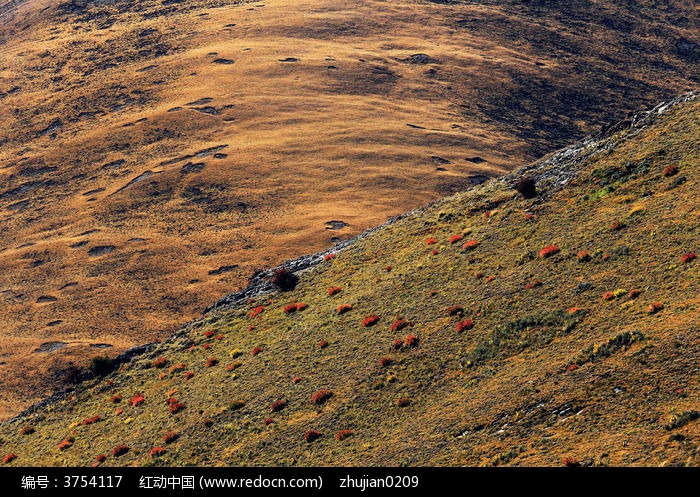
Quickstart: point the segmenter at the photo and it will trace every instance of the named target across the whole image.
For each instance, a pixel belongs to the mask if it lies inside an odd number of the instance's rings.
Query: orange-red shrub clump
[[[209,330],[204,333],[204,334],[206,338],[211,338],[216,333],[212,330]]]
[[[322,389],[314,393],[311,398],[312,402],[318,405],[320,405],[324,403],[333,396],[333,391],[326,389]]]
[[[335,438],[339,441],[341,441],[353,435],[353,431],[348,429],[342,429],[344,430],[340,430],[335,434]]]
[[[35,429],[31,426],[25,426],[21,429],[20,433],[23,435],[29,435],[34,433],[35,431]]]
[[[581,250],[577,255],[577,260],[580,262],[587,262],[591,260],[591,256],[589,252],[585,250]]]
[[[404,338],[403,345],[410,348],[417,347],[419,343],[419,337],[414,334],[409,334]]]
[[[186,380],[188,380],[194,377],[195,375],[195,373],[191,371],[189,371],[184,374],[185,381]]]
[[[113,403],[118,403],[122,400],[122,396],[118,394],[116,394],[111,396],[110,401]]]
[[[448,308],[448,314],[451,316],[463,316],[464,314],[464,308],[461,306],[456,305]]]
[[[333,253],[329,253],[324,256],[324,260],[327,261],[331,260],[335,258],[335,254]]]
[[[456,235],[452,235],[449,240],[451,244],[454,244],[462,240],[465,237],[461,234],[454,234]]]
[[[297,310],[297,305],[295,302],[284,307],[284,309],[283,309],[286,314],[290,314],[296,312]]]
[[[181,371],[185,369],[186,367],[187,366],[183,363],[179,363],[174,365],[169,368],[168,373],[171,374],[175,372]]]
[[[426,244],[426,245],[430,245],[435,244],[437,243],[437,239],[433,237],[430,237],[425,240]]]
[[[100,454],[95,458],[96,462],[101,463],[105,461],[106,461],[107,457],[105,454]]]
[[[468,320],[461,321],[456,324],[456,330],[459,334],[463,331],[472,329],[474,325],[472,319],[466,319]]]
[[[327,294],[328,296],[332,296],[337,294],[341,292],[342,290],[342,288],[337,286],[333,286],[328,289]]]
[[[258,355],[259,353],[263,352],[264,349],[258,345],[251,350],[250,354],[254,356]]]
[[[74,437],[68,437],[62,441],[58,446],[59,450],[65,450],[69,448],[73,445],[74,441]]]
[[[162,447],[154,447],[150,450],[149,454],[151,458],[156,458],[161,456],[166,453],[166,449]]]
[[[113,457],[117,457],[121,456],[125,454],[130,450],[128,446],[124,445],[119,445],[115,447],[114,447],[112,451]]]
[[[172,397],[168,399],[169,412],[172,414],[176,414],[185,408],[185,404],[180,402],[176,399],[176,398]]]
[[[167,363],[167,359],[161,356],[158,356],[152,363],[153,367],[158,368],[164,368]]]
[[[539,280],[537,279],[530,282],[525,285],[525,289],[531,289],[542,285],[542,282]]]
[[[434,256],[439,254],[439,251],[436,249],[432,250],[432,255],[434,255]]]
[[[393,350],[398,350],[402,347],[403,343],[402,340],[398,339],[395,339],[392,345]]]
[[[619,221],[615,221],[610,225],[610,229],[613,231],[618,231],[624,228],[625,226],[625,224]]]
[[[288,402],[287,400],[281,399],[283,400],[278,400],[274,402],[270,405],[270,411],[273,412],[278,412],[285,408],[287,406]]]
[[[258,316],[265,310],[264,306],[258,306],[256,307],[250,311],[249,316],[250,318],[254,318]]]
[[[380,317],[376,315],[370,315],[365,318],[362,322],[362,326],[369,327],[374,326],[380,319]]]
[[[409,404],[410,406],[410,399],[406,398],[401,398],[397,400],[396,405],[399,407],[407,407]]]
[[[609,301],[615,299],[615,295],[613,292],[609,291],[603,294],[603,299],[607,301]]]
[[[309,430],[304,434],[304,438],[306,442],[310,443],[316,440],[321,437],[321,433],[315,430]]]
[[[292,380],[293,385],[294,384],[297,384],[301,382],[301,378],[299,377],[294,377]]]
[[[266,418],[264,421],[264,425],[267,426],[274,423],[274,420],[271,418]]]
[[[17,455],[13,453],[8,453],[10,454],[6,454],[3,458],[3,462],[4,464],[8,464],[17,458]]]
[[[218,362],[219,362],[217,358],[211,357],[212,358],[208,358],[205,364],[205,367],[212,367],[218,364]]]
[[[323,349],[327,348],[329,344],[328,341],[324,340],[323,340],[318,343],[318,348]]]
[[[560,250],[558,246],[554,245],[548,245],[543,248],[539,253],[539,257],[542,258],[547,258],[560,252]]]
[[[628,294],[628,298],[633,299],[637,298],[641,293],[641,290],[637,288],[632,288]]]
[[[352,308],[353,307],[349,304],[340,304],[342,305],[338,306],[337,311],[338,314],[343,314],[351,310]]]
[[[297,310],[298,311],[302,311],[307,308],[308,308],[308,305],[306,303],[301,302],[296,304]]]
[[[684,254],[679,260],[683,263],[688,263],[696,259],[697,257],[696,253],[692,252],[691,252]]]
[[[175,432],[171,431],[166,433],[163,437],[164,442],[167,444],[173,443],[175,441],[179,438],[179,434]]]
[[[580,464],[575,458],[571,457],[566,457],[563,461],[563,465],[566,467],[578,467],[581,465]]]
[[[203,346],[202,346],[204,350],[209,350],[211,348],[211,344],[209,343],[204,343]]]
[[[390,325],[390,331],[394,332],[397,331],[401,330],[409,325],[409,322],[406,321],[402,319],[397,319],[395,322]]]
[[[140,405],[145,401],[145,397],[141,394],[136,394],[129,402],[129,404],[135,407]]]
[[[215,336],[215,339],[220,341],[221,340],[225,337],[224,336],[223,334],[219,334]]]
[[[475,248],[479,245],[478,241],[474,239],[472,239],[467,241],[462,245],[462,249],[465,250],[471,250]]]
[[[663,303],[659,302],[654,302],[648,305],[647,309],[648,313],[653,314],[657,313],[658,312],[664,308]]]
[[[387,367],[392,364],[393,364],[394,360],[390,357],[384,357],[379,360],[379,366],[382,367]]]
[[[673,165],[669,165],[664,168],[662,173],[664,177],[669,177],[674,175],[678,173],[678,169],[677,166]]]
[[[98,422],[102,419],[101,418],[99,415],[95,415],[95,416],[90,417],[83,420],[82,423],[84,425],[90,425]]]
[[[390,272],[393,268],[393,266],[392,265],[388,265],[383,269],[387,272]]]

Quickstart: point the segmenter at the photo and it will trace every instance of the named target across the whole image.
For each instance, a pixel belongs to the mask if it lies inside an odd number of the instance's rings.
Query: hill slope
[[[4,220],[0,236],[0,418],[9,417],[71,379],[73,368],[97,354],[117,354],[132,346],[167,336],[217,298],[243,286],[253,270],[332,246],[396,215],[521,166],[595,131],[598,126],[697,87],[700,52],[700,16],[693,1],[487,1],[269,0],[261,3],[239,0],[4,0],[0,2],[0,209]]]
[[[442,200],[370,232],[328,258],[320,253],[288,265],[310,264],[293,290],[270,292],[267,277],[260,275],[258,287],[221,302],[212,312],[107,376],[91,380],[63,399],[45,405],[0,427],[3,452],[17,456],[10,464],[29,465],[283,465],[558,465],[563,464],[642,466],[699,464],[700,273],[696,254],[700,232],[697,191],[700,174],[700,100],[688,97],[609,128],[606,134],[566,149],[528,168]],[[536,181],[538,196],[526,200],[512,187],[526,174]]]

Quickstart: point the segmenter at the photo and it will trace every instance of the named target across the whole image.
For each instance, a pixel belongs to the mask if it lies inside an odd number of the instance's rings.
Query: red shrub
[[[437,243],[437,239],[433,237],[430,237],[426,239],[426,245],[430,245],[435,244]]]
[[[613,292],[609,291],[603,294],[603,299],[607,301],[609,301],[615,299],[615,295]]]
[[[493,281],[496,277],[493,275],[487,277],[483,280],[487,283]]]
[[[308,308],[308,306],[307,304],[302,302],[303,303],[296,303],[297,311],[302,311],[307,308]]]
[[[587,262],[591,260],[591,256],[588,251],[584,250],[582,250],[577,254],[577,258],[579,262]]]
[[[531,282],[526,284],[525,287],[525,289],[531,289],[542,285],[542,283],[540,280],[536,279]]]
[[[254,318],[258,316],[265,310],[264,306],[258,306],[256,307],[250,311],[249,316],[250,318]]]
[[[340,304],[342,305],[338,306],[337,311],[338,314],[343,314],[351,310],[352,308],[353,307],[349,304]]]
[[[113,457],[117,457],[121,456],[125,454],[130,450],[128,446],[123,445],[119,445],[115,447],[114,447],[112,451]]]
[[[20,433],[23,435],[29,435],[34,433],[35,431],[35,429],[31,426],[25,426],[21,429]]]
[[[183,363],[179,363],[179,364],[174,365],[169,368],[168,373],[171,374],[175,372],[181,371],[185,369],[186,367],[187,366]]]
[[[393,350],[398,350],[402,347],[403,343],[402,340],[398,339],[397,339],[393,342],[392,346]]]
[[[366,327],[370,327],[375,325],[380,319],[380,317],[376,315],[370,315],[365,318],[362,322],[362,326]]]
[[[163,437],[164,442],[167,444],[173,443],[175,441],[179,438],[179,434],[175,433],[177,432],[169,431],[171,432],[166,433]]]
[[[164,368],[167,363],[167,359],[161,356],[158,356],[152,363],[153,367],[158,368]]]
[[[464,310],[462,306],[455,305],[448,308],[448,314],[451,316],[463,316],[464,314]]]
[[[204,343],[203,346],[202,346],[204,350],[209,350],[211,348],[211,344],[209,343]]]
[[[581,465],[580,464],[575,458],[571,457],[566,457],[563,461],[564,466],[569,467],[578,467]]]
[[[10,454],[6,454],[3,458],[3,463],[8,464],[17,458],[17,455],[13,453],[8,453]]]
[[[335,254],[333,253],[329,253],[324,256],[324,260],[327,261],[331,260],[335,258]]]
[[[615,221],[610,225],[610,229],[613,231],[618,231],[622,229],[626,226],[625,224],[619,221]]]
[[[274,420],[271,418],[266,418],[264,421],[264,425],[267,426],[274,423]]]
[[[297,305],[295,302],[284,307],[284,309],[283,309],[286,314],[290,314],[296,312],[297,310]]]
[[[248,328],[248,330],[249,332],[255,329],[254,325],[250,325]]]
[[[683,263],[688,263],[696,259],[697,255],[693,252],[691,252],[684,254],[679,260]]]
[[[324,403],[333,396],[333,392],[331,390],[323,389],[314,393],[311,398],[312,402],[318,405],[320,405]]]
[[[74,441],[74,437],[68,437],[62,441],[58,446],[59,450],[65,450],[69,448],[73,445]]]
[[[224,336],[223,334],[219,334],[215,336],[215,339],[217,340],[221,340],[225,337]]]
[[[272,282],[279,290],[284,291],[290,291],[294,289],[298,283],[299,279],[297,275],[285,268],[281,268],[274,271],[272,278]]]
[[[648,305],[647,309],[648,313],[653,314],[657,313],[658,312],[664,308],[663,304],[660,302],[654,302]]]
[[[258,355],[259,353],[263,352],[264,349],[262,347],[256,346],[251,350],[250,354],[254,356]]]
[[[304,434],[304,438],[306,442],[310,443],[316,440],[322,436],[320,432],[313,430],[309,430]]]
[[[98,454],[100,455],[96,456],[96,462],[101,463],[105,461],[106,461],[107,457],[105,454]]]
[[[115,415],[121,415],[123,412],[124,411],[120,408],[116,408],[118,409],[115,409]]]
[[[409,348],[417,347],[419,343],[419,337],[413,334],[409,334],[404,338],[403,345],[406,347],[411,347]]]
[[[606,261],[610,259],[610,254],[608,253],[606,253],[602,255],[602,260],[605,261]]]
[[[407,407],[411,403],[410,399],[406,398],[401,398],[397,400],[396,405],[399,407]]]
[[[662,173],[664,177],[669,177],[674,175],[678,173],[678,169],[677,166],[673,165],[669,165],[664,168]]]
[[[101,418],[99,415],[96,415],[89,418],[84,419],[82,422],[83,425],[90,425],[98,422],[102,419]]]
[[[479,245],[478,241],[474,239],[471,239],[466,242],[462,245],[462,249],[465,250],[471,250],[475,248]]]
[[[390,272],[393,268],[393,266],[392,265],[388,265],[383,269],[387,272]]]
[[[270,411],[273,412],[278,412],[285,408],[287,406],[288,402],[287,400],[281,399],[283,400],[278,400],[274,402],[270,405]]]
[[[390,357],[384,357],[380,359],[379,364],[380,367],[387,367],[392,364],[393,364],[394,360]]]
[[[140,405],[145,401],[145,397],[141,394],[136,394],[129,402],[129,404],[135,407]]]
[[[218,364],[218,362],[219,362],[217,358],[211,357],[210,359],[209,357],[205,363],[205,367],[212,367]]]
[[[295,377],[292,379],[292,383],[295,384],[299,384],[297,383],[301,382],[301,378],[299,377]]]
[[[323,340],[318,343],[318,347],[321,349],[325,349],[329,345],[328,341],[324,340]]]
[[[154,458],[159,457],[166,453],[166,449],[162,447],[155,447],[150,450],[149,454],[151,458]]]
[[[567,367],[567,371],[571,372],[576,370],[577,368],[578,370],[578,365],[576,363],[572,363]]]
[[[209,330],[204,333],[204,334],[206,338],[210,338],[215,335],[215,331],[211,330]]]
[[[641,290],[637,288],[633,288],[628,294],[628,298],[630,299],[634,299],[638,297],[641,294]]]
[[[397,319],[390,327],[390,331],[394,332],[397,331],[401,330],[409,325],[410,323],[402,319]]]
[[[560,252],[560,250],[558,246],[554,245],[548,245],[543,248],[539,253],[539,257],[542,258],[547,258]]]
[[[353,435],[353,431],[348,429],[342,429],[344,430],[340,430],[335,434],[335,438],[339,441],[341,441]]]
[[[459,334],[463,331],[472,329],[474,325],[472,320],[470,319],[466,319],[468,320],[461,321],[456,324],[456,330]]]
[[[181,411],[181,410],[185,408],[185,404],[175,400],[175,402],[169,402],[169,412],[174,415]]]
[[[461,234],[454,234],[456,235],[452,235],[449,240],[451,244],[454,244],[462,240],[465,237]]]
[[[118,403],[122,400],[122,396],[118,394],[112,395],[110,399],[112,403]]]
[[[327,292],[328,296],[332,296],[342,291],[342,288],[337,286],[332,286],[334,287],[330,287]]]
[[[434,256],[439,254],[439,251],[436,249],[432,250],[432,255],[434,255]]]
[[[195,375],[195,373],[191,371],[189,371],[184,374],[185,381],[186,380],[188,380],[194,377]]]

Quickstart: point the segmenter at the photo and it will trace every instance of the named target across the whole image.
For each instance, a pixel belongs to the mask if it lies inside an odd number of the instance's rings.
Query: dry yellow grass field
[[[271,0],[263,3],[204,0],[177,3],[156,1],[46,1],[4,2],[0,25],[0,287],[0,417],[9,417],[72,379],[93,355],[119,353],[132,346],[162,339],[221,296],[244,286],[255,268],[270,267],[295,256],[327,248],[391,217],[522,165],[629,112],[684,91],[697,84],[697,11],[692,2],[673,1],[663,10],[646,1],[624,11],[613,2],[563,2],[559,8],[540,2],[482,2]]]

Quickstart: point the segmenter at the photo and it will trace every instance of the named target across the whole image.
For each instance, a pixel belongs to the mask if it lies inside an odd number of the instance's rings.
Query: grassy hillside
[[[108,375],[88,381],[67,396],[0,427],[2,453],[12,465],[589,465],[638,466],[699,465],[700,261],[696,257],[700,232],[697,192],[700,175],[700,101],[695,99],[638,116],[528,168],[442,200],[373,231],[343,249],[310,258],[321,263],[301,273],[294,290],[263,293],[233,307],[222,306]],[[525,176],[535,180],[537,195],[528,200],[513,187]]]

